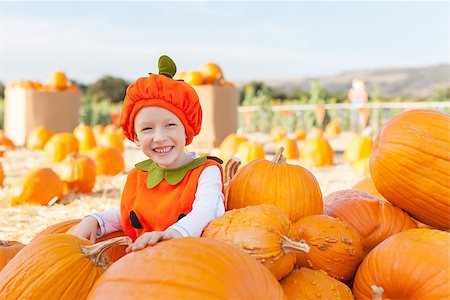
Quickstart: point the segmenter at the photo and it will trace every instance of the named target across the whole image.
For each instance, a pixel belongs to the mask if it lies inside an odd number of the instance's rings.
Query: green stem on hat
[[[173,78],[177,70],[176,66],[174,62],[169,56],[165,55],[164,55],[159,58],[158,65],[159,73],[160,75],[164,75],[170,78]]]

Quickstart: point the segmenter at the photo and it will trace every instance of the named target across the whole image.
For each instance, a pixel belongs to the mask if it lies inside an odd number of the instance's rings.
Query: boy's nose
[[[165,136],[164,130],[158,129],[159,130],[155,130],[154,137],[153,136],[154,141],[162,141],[166,139],[166,134]]]

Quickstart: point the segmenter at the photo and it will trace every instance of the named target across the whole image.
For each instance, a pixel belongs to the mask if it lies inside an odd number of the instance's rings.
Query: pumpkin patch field
[[[126,255],[124,249],[131,241],[119,231],[101,238],[95,243],[66,234],[87,214],[120,206],[121,193],[127,174],[135,164],[146,159],[134,144],[124,139],[118,128],[94,129],[80,124],[73,133],[56,134],[37,128],[24,147],[2,144],[0,206],[0,299],[124,299],[128,298],[195,299],[450,299],[450,116],[435,110],[411,110],[399,114],[384,124],[372,137],[335,131],[331,137],[318,128],[306,133],[289,134],[279,127],[270,133],[230,134],[216,150],[190,149],[206,154],[224,158],[225,214],[209,223],[200,238],[171,239]]]

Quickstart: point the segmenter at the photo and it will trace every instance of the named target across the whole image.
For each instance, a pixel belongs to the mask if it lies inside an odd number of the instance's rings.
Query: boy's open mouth
[[[174,147],[175,146],[168,146],[164,147],[158,147],[153,149],[153,151],[157,153],[158,154],[163,155],[170,152]]]

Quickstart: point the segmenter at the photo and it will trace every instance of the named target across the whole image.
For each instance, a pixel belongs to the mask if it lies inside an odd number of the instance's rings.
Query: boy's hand
[[[168,229],[162,232],[159,231],[147,232],[143,234],[138,238],[136,240],[134,243],[126,248],[126,253],[128,253],[132,251],[136,251],[144,248],[148,246],[149,245],[153,245],[160,241],[165,240],[173,239],[174,238],[179,238],[183,237],[177,230],[173,229]]]
[[[88,217],[84,217],[81,221],[73,230],[69,230],[67,233],[78,237],[87,239],[91,241],[93,243],[95,243],[98,226],[98,222],[96,218],[91,216],[86,216]]]

